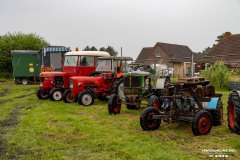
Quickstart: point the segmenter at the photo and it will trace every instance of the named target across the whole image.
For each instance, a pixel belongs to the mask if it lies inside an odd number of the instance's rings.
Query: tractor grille
[[[140,81],[139,77],[136,77],[133,76],[129,77],[125,77],[124,82],[124,86],[127,87],[141,87],[140,82]]]

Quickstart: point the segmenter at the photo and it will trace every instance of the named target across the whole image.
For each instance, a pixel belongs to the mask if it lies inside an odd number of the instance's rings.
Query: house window
[[[161,57],[160,54],[160,52],[156,52],[156,57]]]

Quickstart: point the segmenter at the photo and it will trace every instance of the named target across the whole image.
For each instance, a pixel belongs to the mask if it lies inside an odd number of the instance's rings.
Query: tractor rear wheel
[[[223,104],[221,100],[219,98],[217,105],[216,110],[211,110],[210,113],[212,117],[213,122],[213,126],[217,126],[222,124],[223,120],[223,109],[222,104]]]
[[[110,96],[108,102],[108,108],[109,114],[115,114],[115,115],[120,113],[121,109],[121,103],[119,103],[118,95],[117,94],[113,94],[111,95]]]
[[[212,127],[212,119],[211,115],[208,111],[202,110],[201,110],[194,116],[192,124],[192,130],[193,134],[197,136],[200,135],[204,135],[209,133]]]
[[[140,117],[140,124],[143,130],[155,130],[159,128],[161,123],[161,119],[152,119],[152,116],[155,115],[160,115],[159,111],[153,107],[147,107],[149,108],[145,108],[142,113]]]
[[[151,95],[153,96],[150,96],[148,103],[148,107],[153,107],[158,110],[160,109],[160,102],[159,98],[155,95]]]
[[[122,77],[118,79],[114,82],[114,83],[112,87],[112,89],[111,94],[115,94],[119,96],[120,99],[124,99],[125,98],[123,88],[124,84],[123,83],[123,78]]]
[[[69,89],[65,91],[63,95],[63,101],[66,103],[71,103],[76,101],[76,96],[71,93],[71,89]]]
[[[234,91],[229,95],[228,102],[228,109],[227,107],[228,113],[228,126],[230,130],[239,134],[240,134],[240,99],[238,93],[235,91]]]
[[[93,104],[94,102],[94,97],[92,93],[88,91],[84,91],[82,92],[78,95],[78,99],[77,100],[79,105],[89,106]]]
[[[38,89],[37,94],[38,99],[43,100],[50,98],[49,97],[49,93],[47,91],[43,91],[43,93],[41,89]]]
[[[49,94],[50,98],[50,100],[55,101],[61,101],[63,96],[63,91],[65,91],[61,88],[55,88],[51,89],[51,90]]]

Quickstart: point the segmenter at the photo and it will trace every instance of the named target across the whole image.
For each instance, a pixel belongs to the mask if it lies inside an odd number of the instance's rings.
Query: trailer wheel
[[[63,101],[66,103],[71,103],[76,101],[76,96],[71,93],[71,89],[69,89],[65,91],[63,95]]]
[[[50,98],[49,97],[49,95],[47,91],[43,91],[42,93],[41,89],[38,89],[37,94],[38,99],[43,100]]]
[[[239,134],[240,134],[240,101],[238,93],[236,91],[232,91],[234,92],[230,94],[228,100],[228,126],[230,130],[235,132]]]
[[[211,115],[208,111],[202,110],[201,110],[194,116],[192,124],[192,130],[193,134],[197,136],[200,135],[205,135],[209,133],[212,127],[212,119]]]
[[[21,81],[21,82],[23,85],[27,85],[28,84],[28,80],[25,78],[24,77]]]
[[[159,111],[153,107],[147,107],[149,108],[145,108],[141,114],[140,119],[140,124],[143,130],[155,130],[159,128],[161,123],[161,119],[152,119],[152,116],[155,115],[160,115]]]
[[[219,99],[217,105],[216,110],[210,111],[212,118],[213,122],[213,126],[217,126],[222,124],[223,120],[223,112],[222,101],[220,100]]]
[[[108,102],[108,108],[109,114],[115,114],[115,115],[120,113],[121,109],[121,103],[119,103],[118,99],[118,95],[117,94],[114,94],[110,95]]]
[[[155,95],[151,95],[153,96],[150,96],[148,103],[148,107],[153,107],[158,110],[160,109],[160,102],[159,98]]]
[[[89,106],[93,104],[94,102],[94,97],[92,93],[88,91],[84,91],[82,92],[78,95],[78,99],[77,100],[79,105]]]
[[[63,89],[59,88],[55,88],[51,89],[51,90],[49,94],[50,98],[50,100],[55,101],[61,101],[63,97]]]

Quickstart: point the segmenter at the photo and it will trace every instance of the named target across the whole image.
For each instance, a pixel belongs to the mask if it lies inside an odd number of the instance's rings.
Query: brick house
[[[214,45],[212,49],[203,57],[203,60],[209,63],[213,63],[218,60],[220,60],[224,62],[227,65],[233,68],[240,68],[240,34],[236,34],[232,35],[230,32],[226,32],[224,35],[224,37],[218,44]]]
[[[162,64],[167,65],[168,68],[173,66],[174,70],[174,76],[181,77],[183,77],[188,73],[191,66],[189,65],[191,62],[191,57],[193,53],[189,47],[188,46],[173,44],[158,42],[157,42],[154,47],[146,47],[142,49],[140,53],[135,62],[138,63],[142,63],[149,64],[154,63],[155,60],[157,64]]]

